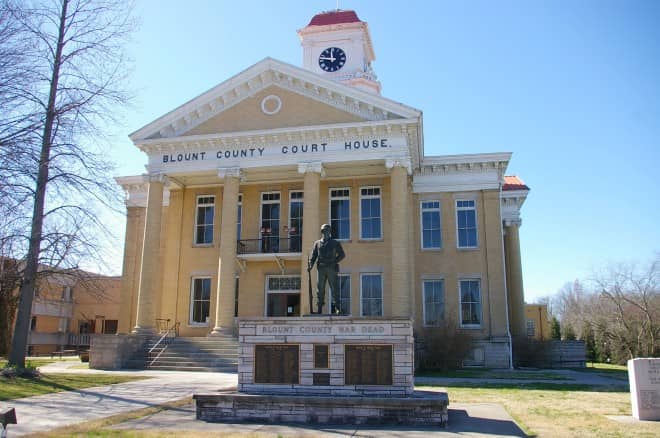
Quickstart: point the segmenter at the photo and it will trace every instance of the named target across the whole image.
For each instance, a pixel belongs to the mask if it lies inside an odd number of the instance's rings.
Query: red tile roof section
[[[320,13],[314,16],[311,20],[308,26],[319,26],[346,23],[361,22],[357,15],[355,11],[351,10],[334,10]]]
[[[523,180],[517,176],[513,175],[511,176],[504,176],[504,183],[502,189],[503,191],[524,190],[529,190],[529,187],[525,184]]]

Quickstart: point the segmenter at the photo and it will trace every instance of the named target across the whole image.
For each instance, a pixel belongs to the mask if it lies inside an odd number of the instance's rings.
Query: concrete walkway
[[[0,409],[15,407],[18,425],[8,425],[8,437],[18,436],[112,416],[189,397],[195,392],[207,391],[211,388],[226,388],[235,387],[237,382],[237,374],[220,373],[167,372],[137,371],[106,372],[104,371],[67,369],[65,362],[39,368],[45,373],[56,372],[105,373],[143,375],[153,377],[145,380],[50,394],[0,402]]]
[[[8,436],[20,436],[111,416],[186,398],[197,392],[206,392],[234,387],[237,383],[237,375],[232,373],[206,373],[151,371],[107,371],[69,368],[81,364],[73,361],[60,361],[39,368],[44,373],[120,374],[140,375],[150,377],[146,380],[51,394],[0,402],[0,409],[15,406],[19,425],[8,426]],[[450,401],[449,426],[445,429],[424,428],[400,426],[371,427],[304,425],[214,424],[195,420],[193,405],[167,410],[150,416],[116,425],[114,429],[127,430],[153,430],[199,432],[200,436],[227,433],[241,435],[253,433],[262,436],[306,436],[323,437],[350,436],[415,437],[426,438],[430,436],[445,437],[486,437],[525,436],[521,430],[501,406],[496,404],[457,404]],[[627,382],[590,373],[567,370],[553,370],[562,380],[547,380],[440,378],[417,377],[416,385],[432,384],[444,385],[460,382],[514,383],[519,384],[538,382],[584,384],[602,386],[627,386]]]

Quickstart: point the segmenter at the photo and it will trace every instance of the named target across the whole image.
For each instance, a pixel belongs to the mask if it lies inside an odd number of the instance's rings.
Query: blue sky
[[[354,9],[363,21],[368,21],[376,54],[374,69],[382,83],[384,96],[424,111],[425,155],[501,152],[514,152],[507,173],[519,175],[532,189],[522,211],[521,245],[526,298],[528,302],[555,293],[565,282],[589,277],[592,270],[617,261],[646,261],[660,250],[660,198],[658,191],[660,178],[660,1],[424,1],[394,2],[340,0],[340,9]],[[305,26],[316,12],[336,8],[336,1],[204,1],[142,0],[136,6],[142,22],[130,50],[135,62],[131,86],[138,94],[133,107],[125,112],[126,125],[116,128],[113,155],[118,165],[117,175],[142,174],[147,158],[128,141],[128,134],[268,56],[300,67],[303,56],[296,31]]]

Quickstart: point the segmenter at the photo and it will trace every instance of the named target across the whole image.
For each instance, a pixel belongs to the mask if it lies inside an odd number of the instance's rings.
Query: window
[[[535,337],[535,321],[533,320],[527,320],[526,323],[526,332],[528,337]]]
[[[382,316],[383,312],[382,307],[383,302],[382,295],[382,275],[378,273],[379,274],[361,274],[361,312],[362,316]]]
[[[360,193],[360,238],[366,240],[382,238],[381,213],[381,192],[379,187],[363,187]]]
[[[213,243],[213,226],[214,220],[215,200],[215,196],[198,196],[197,200],[195,228],[195,244],[200,245],[208,245]]]
[[[191,299],[190,322],[191,325],[204,325],[208,324],[211,292],[211,278],[192,278],[192,285]]]
[[[72,296],[73,298],[72,291],[73,293],[72,287],[68,286],[64,286],[62,290],[62,300],[65,302],[72,302]]]
[[[472,326],[481,326],[481,305],[480,280],[476,279],[470,279],[468,280],[460,280],[459,284],[460,296],[460,308],[461,326],[469,327]]]
[[[118,324],[118,320],[104,320],[103,323],[103,333],[106,334],[116,334],[117,332]]]
[[[262,193],[261,208],[261,251],[265,253],[275,253],[279,252],[279,239],[280,217],[280,192],[269,192],[267,193]]]
[[[303,209],[304,205],[303,200],[303,191],[290,191],[289,218],[289,227],[288,229],[290,245],[289,250],[291,252],[302,252],[302,240],[303,218]]]
[[[340,292],[339,303],[339,315],[351,315],[351,282],[350,275],[345,274],[341,274],[337,277],[339,278],[339,288]],[[330,312],[334,314],[335,308],[333,304],[332,312]]]
[[[425,280],[423,283],[423,308],[424,326],[438,326],[444,319],[444,280]]]
[[[438,249],[442,247],[441,230],[440,201],[423,201],[420,205],[421,235],[421,241],[422,249]]]
[[[242,194],[239,194],[238,198],[237,219],[237,240],[241,239],[242,216]]]
[[[236,276],[235,281],[234,302],[234,316],[238,318],[239,302],[239,278],[240,277]]]
[[[266,316],[300,316],[300,300],[301,276],[291,275],[288,276],[268,276],[266,283],[267,305],[266,312]]]
[[[350,240],[350,189],[345,188],[343,189],[332,189],[330,192],[330,222],[333,238],[341,240]]]
[[[457,229],[457,244],[458,248],[477,248],[477,242],[476,208],[474,200],[457,200],[456,203]]]

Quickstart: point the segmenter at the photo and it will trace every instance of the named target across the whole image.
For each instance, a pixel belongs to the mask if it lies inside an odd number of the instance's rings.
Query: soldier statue
[[[307,269],[309,273],[316,262],[318,275],[317,290],[317,304],[318,314],[321,314],[324,303],[325,295],[325,283],[328,282],[331,290],[332,295],[331,303],[335,305],[335,313],[339,313],[340,294],[338,273],[339,271],[339,262],[345,258],[345,254],[340,243],[331,237],[331,228],[329,224],[325,224],[321,227],[322,239],[315,241],[313,249],[312,256]]]

